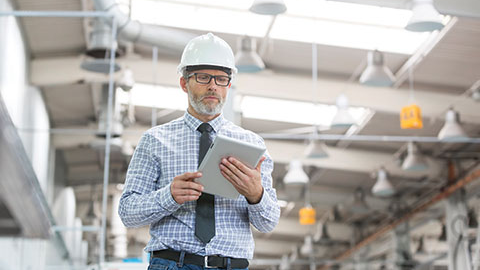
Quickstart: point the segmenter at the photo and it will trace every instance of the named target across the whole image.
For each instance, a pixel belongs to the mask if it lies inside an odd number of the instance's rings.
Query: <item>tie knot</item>
[[[200,131],[202,133],[206,132],[210,133],[213,129],[209,123],[203,123],[198,127],[198,131]]]

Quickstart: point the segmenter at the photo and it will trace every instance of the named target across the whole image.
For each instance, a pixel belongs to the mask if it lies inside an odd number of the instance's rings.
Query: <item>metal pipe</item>
[[[359,141],[382,142],[412,142],[435,143],[442,143],[446,144],[457,143],[473,143],[475,144],[480,143],[480,138],[462,138],[447,140],[440,140],[436,137],[420,136],[397,136],[375,135],[350,135],[328,134],[317,134],[312,137],[312,134],[290,134],[268,133],[260,133],[259,135],[266,139],[293,140],[300,140],[302,141],[310,139],[329,141]],[[79,129],[73,128],[67,129],[57,128],[47,129],[25,128],[20,128],[16,128],[20,132],[47,132],[52,134],[73,135],[94,135],[98,133],[98,129],[78,128]],[[141,130],[125,130],[124,133],[135,134],[140,134],[144,132],[142,128]]]
[[[158,67],[158,47],[154,46],[152,50],[152,68],[153,74],[152,72],[154,87],[157,92],[158,90],[158,81],[157,77]],[[158,118],[157,114],[157,110],[156,106],[152,106],[151,117],[151,126],[154,127],[157,125],[157,118]]]
[[[68,231],[79,231],[77,230],[92,232],[98,232],[100,229],[100,227],[96,226],[86,226],[76,227],[72,227],[58,226],[56,225],[51,227],[51,230],[55,232]]]
[[[112,118],[113,102],[114,80],[115,55],[116,49],[115,43],[117,36],[117,22],[115,18],[112,18],[112,32],[110,56],[109,84],[107,114],[106,137],[105,156],[104,167],[103,184],[102,207],[102,220],[100,238],[99,261],[99,266],[101,270],[105,261],[106,228],[107,208],[108,185],[109,177],[109,170],[110,154],[111,146],[110,148],[112,133]]]
[[[480,138],[461,138],[449,140],[440,140],[436,137],[418,136],[394,136],[372,135],[349,135],[327,134],[317,134],[313,136],[313,138],[311,134],[283,134],[265,133],[261,133],[260,136],[265,139],[272,139],[295,140],[304,140],[311,139],[329,141],[361,141],[384,142],[409,142],[440,143],[480,143]]]
[[[107,12],[101,11],[9,11],[11,12],[0,11],[0,16],[4,16],[27,17],[76,17],[80,18],[87,17],[101,17],[108,18],[113,16]]]
[[[356,251],[369,244],[381,236],[382,236],[396,227],[412,218],[419,213],[424,211],[431,206],[448,197],[456,191],[470,183],[480,177],[480,168],[454,183],[447,186],[444,191],[439,193],[435,196],[426,202],[418,206],[411,211],[395,221],[380,228],[374,233],[365,238],[359,242],[354,246],[340,255],[335,258],[336,261],[344,260],[352,255]],[[331,266],[325,266],[320,269],[327,269]]]

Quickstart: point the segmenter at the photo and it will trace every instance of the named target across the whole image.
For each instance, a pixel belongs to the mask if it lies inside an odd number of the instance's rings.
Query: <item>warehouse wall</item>
[[[47,180],[50,140],[48,131],[49,123],[47,111],[39,89],[29,85],[28,80],[29,57],[27,53],[27,47],[22,35],[21,29],[17,20],[13,17],[0,17],[0,93],[6,105],[12,120],[18,129],[27,154],[31,162],[43,192],[47,194]],[[49,269],[46,265],[58,265],[65,264],[56,245],[53,240],[29,239],[14,237],[0,237],[0,244],[0,270],[9,269],[25,270],[30,269]],[[11,4],[6,0],[0,0],[0,10],[5,11],[13,10]],[[42,132],[23,131],[27,128],[40,129],[45,130]]]

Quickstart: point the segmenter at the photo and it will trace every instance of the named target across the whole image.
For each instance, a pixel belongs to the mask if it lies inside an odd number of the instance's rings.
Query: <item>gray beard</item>
[[[212,108],[206,105],[200,100],[195,99],[195,97],[188,90],[188,94],[189,102],[192,107],[196,112],[200,114],[205,115],[213,116],[221,113],[225,102],[225,99],[219,98],[219,102],[216,106]]]

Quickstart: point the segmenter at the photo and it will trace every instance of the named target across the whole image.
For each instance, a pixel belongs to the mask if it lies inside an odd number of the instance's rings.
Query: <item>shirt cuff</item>
[[[259,202],[255,204],[248,204],[248,210],[254,212],[262,212],[268,209],[270,204],[274,203],[271,199],[267,192],[265,188],[264,187],[263,192],[260,202]]]
[[[156,199],[162,208],[169,212],[173,212],[180,208],[181,205],[176,202],[173,198],[170,191],[170,184],[168,184],[168,185],[162,188],[157,191]]]

